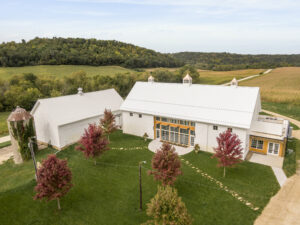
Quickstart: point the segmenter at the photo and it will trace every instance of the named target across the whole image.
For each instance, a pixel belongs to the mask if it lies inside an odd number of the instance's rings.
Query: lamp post
[[[142,209],[142,185],[141,170],[141,166],[142,164],[146,164],[146,161],[140,161],[139,164],[139,184],[140,198],[140,207],[139,205],[140,212]]]
[[[36,161],[35,156],[35,154],[33,148],[33,139],[35,139],[35,137],[30,137],[29,140],[28,146],[30,150],[32,159],[33,159],[33,162],[35,170],[35,176],[36,180],[38,180],[37,169]]]

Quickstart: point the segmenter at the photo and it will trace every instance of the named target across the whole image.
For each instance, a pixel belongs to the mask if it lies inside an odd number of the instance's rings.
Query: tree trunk
[[[226,167],[224,166],[223,178],[224,176],[225,178],[226,170],[225,172]]]
[[[60,199],[58,197],[57,200],[58,209],[61,210],[60,201]]]

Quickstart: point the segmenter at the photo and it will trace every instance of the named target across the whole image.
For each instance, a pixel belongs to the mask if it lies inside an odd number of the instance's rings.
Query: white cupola
[[[238,86],[238,82],[235,77],[234,79],[233,77],[233,79],[230,84],[232,85],[230,86],[234,86],[237,87]]]
[[[151,74],[148,78],[148,82],[153,83],[154,82],[154,78]]]
[[[80,86],[78,89],[78,95],[83,95],[83,90]]]
[[[185,77],[183,79],[183,84],[191,85],[192,83],[192,77],[187,73]]]

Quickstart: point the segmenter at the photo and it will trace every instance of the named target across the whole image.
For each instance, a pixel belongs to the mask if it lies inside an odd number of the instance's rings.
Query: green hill
[[[89,65],[93,66],[118,65],[125,67],[132,68],[167,67],[177,67],[183,65],[181,62],[170,55],[157,52],[130,44],[117,41],[76,38],[36,38],[27,42],[23,39],[21,43],[9,42],[0,44],[0,66],[3,67],[29,66],[38,65]]]
[[[179,60],[185,63],[189,64],[193,64],[202,69],[223,71],[245,69],[253,69],[272,68],[281,67],[296,66],[300,66],[300,54],[286,55],[270,55],[266,54],[258,55],[243,54],[223,53],[215,53],[193,52],[180,52],[178,53],[170,54]]]

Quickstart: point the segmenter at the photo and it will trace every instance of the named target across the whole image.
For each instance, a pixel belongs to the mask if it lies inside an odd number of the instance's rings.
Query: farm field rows
[[[119,131],[110,136],[112,150],[107,152],[97,160],[97,165],[95,166],[92,159],[86,159],[81,152],[75,150],[73,145],[58,153],[57,156],[68,160],[68,164],[73,174],[73,182],[74,186],[70,191],[61,201],[62,210],[59,212],[55,201],[51,202],[41,202],[33,200],[35,183],[34,176],[34,170],[31,160],[21,165],[15,165],[10,162],[0,165],[0,205],[6,205],[0,208],[0,214],[6,214],[0,218],[0,224],[58,224],[104,224],[108,225],[121,223],[130,225],[134,224],[138,225],[148,220],[145,210],[147,204],[156,193],[158,183],[154,181],[152,176],[148,176],[147,172],[151,167],[152,152],[144,148],[140,150],[118,150],[115,148],[145,147],[149,144],[141,138],[123,134]],[[279,186],[270,167],[247,162],[243,162],[234,168],[228,169],[226,178],[223,178],[223,168],[217,168],[217,160],[211,158],[211,154],[203,152],[196,154],[192,152],[182,157],[182,168],[183,172],[174,185],[194,220],[194,224],[217,225],[215,224],[248,225],[252,224],[271,197],[279,190]],[[260,210],[254,211],[229,193],[220,188],[213,182],[202,176],[194,169],[186,163],[187,161],[224,184],[231,190],[235,191],[243,198],[255,205]],[[143,211],[139,211],[138,163],[145,160],[147,162],[142,169],[143,199]],[[39,152],[36,159],[40,161],[55,150],[49,148]],[[221,209],[216,217],[216,207]]]
[[[136,71],[118,66],[95,66],[73,65],[42,65],[40,66],[36,66],[14,67],[0,67],[0,79],[1,79],[5,80],[10,78],[15,75],[21,75],[24,73],[32,73],[38,76],[48,76],[63,77],[79,71],[85,71],[88,76],[101,75],[113,75],[119,73],[126,73],[130,72],[132,73]]]

